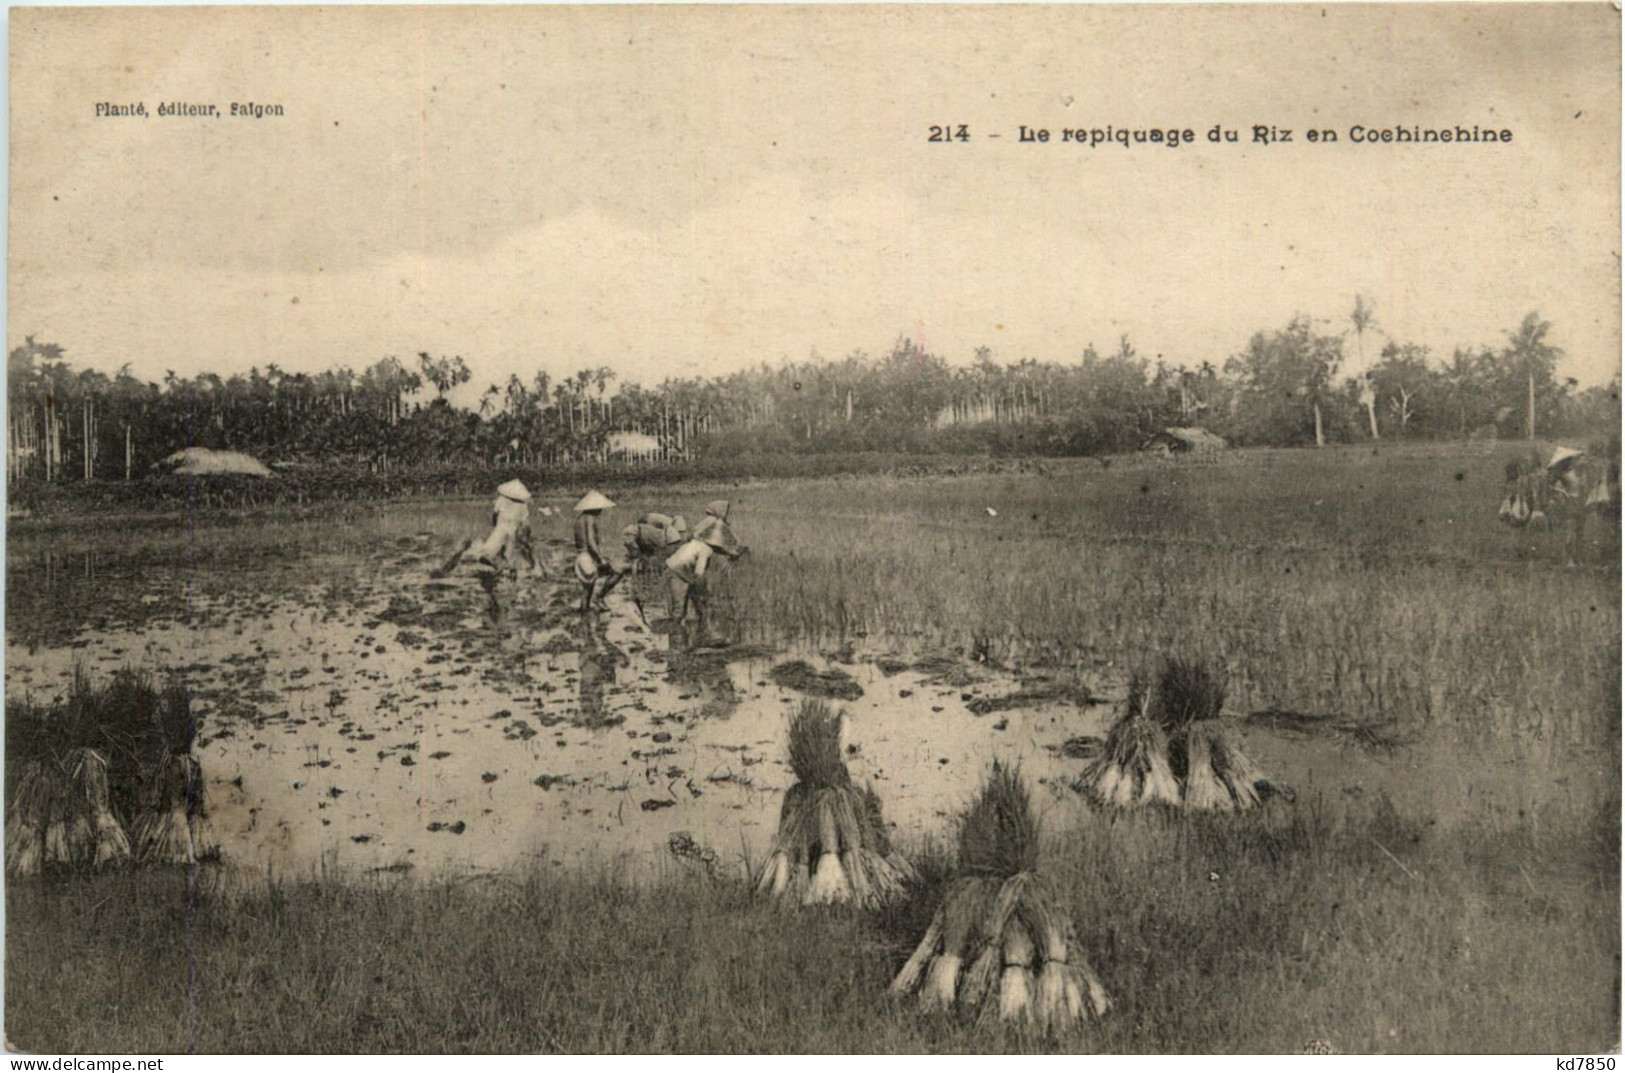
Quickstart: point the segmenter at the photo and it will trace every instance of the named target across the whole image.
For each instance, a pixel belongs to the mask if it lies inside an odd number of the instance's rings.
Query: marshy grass
[[[238,890],[172,873],[121,873],[80,883],[12,883],[7,891],[6,1022],[15,1046],[45,1052],[817,1052],[1058,1051],[1296,1053],[1309,1039],[1327,1039],[1345,1053],[1590,1053],[1617,1041],[1619,802],[1582,815],[1543,814],[1515,831],[1484,815],[1448,829],[1399,814],[1384,802],[1310,801],[1250,818],[1135,813],[1047,836],[1042,867],[1116,1009],[1090,1030],[1042,1039],[992,1024],[929,1016],[885,992],[937,905],[938,886],[883,914],[837,908],[789,914],[751,898],[747,887],[686,876],[641,884],[617,875],[524,874],[500,879],[284,879]]]
[[[1043,668],[1093,679],[1142,667],[1149,653],[1178,653],[1225,668],[1232,711],[1287,710],[1364,726],[1382,741],[1437,734],[1477,740],[1491,734],[1572,746],[1608,739],[1618,728],[1620,612],[1618,530],[1599,523],[1588,566],[1565,570],[1560,546],[1507,533],[1493,515],[1501,477],[1494,453],[1385,450],[1379,455],[1353,450],[1274,452],[1202,469],[1138,465],[1072,470],[1052,476],[988,477],[946,481],[847,481],[737,494],[734,520],[756,550],[719,585],[719,621],[736,636],[770,643],[859,641],[911,655],[952,649],[1018,669]]]

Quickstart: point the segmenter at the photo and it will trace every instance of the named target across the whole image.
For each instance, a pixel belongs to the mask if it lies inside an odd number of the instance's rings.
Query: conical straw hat
[[[727,524],[715,516],[707,518],[696,526],[692,535],[694,539],[700,540],[717,549],[730,549],[738,543]]]
[[[1551,469],[1565,462],[1582,456],[1583,452],[1567,447],[1557,447],[1554,452],[1546,468]]]
[[[611,508],[616,505],[596,490],[591,490],[582,499],[575,504],[574,510],[578,513],[596,510],[603,510]]]
[[[502,484],[497,490],[498,495],[520,503],[527,503],[531,501],[532,497],[531,493],[521,481],[515,479]]]
[[[726,521],[728,514],[730,505],[729,501],[720,499],[709,502],[705,508],[706,513]]]

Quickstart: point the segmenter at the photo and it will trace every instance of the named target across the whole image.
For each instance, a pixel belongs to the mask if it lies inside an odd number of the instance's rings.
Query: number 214
[[[968,142],[970,137],[967,125],[956,125],[930,126],[928,140],[930,142],[948,142],[955,141]]]

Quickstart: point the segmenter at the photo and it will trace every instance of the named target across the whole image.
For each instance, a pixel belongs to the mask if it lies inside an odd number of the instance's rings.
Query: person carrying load
[[[1556,448],[1545,468],[1545,483],[1547,491],[1547,509],[1555,520],[1566,529],[1565,550],[1568,565],[1575,565],[1583,551],[1586,526],[1591,515],[1606,515],[1612,511],[1615,494],[1610,487],[1607,470],[1598,459],[1583,451],[1561,446]]]
[[[688,538],[688,527],[685,519],[681,516],[672,517],[661,513],[651,512],[639,516],[637,522],[622,529],[623,540],[631,567],[635,573],[642,565],[656,558],[669,555]]]
[[[599,520],[603,511],[616,505],[594,489],[586,494],[574,507],[577,517],[574,528],[574,540],[577,553],[574,565],[575,575],[583,590],[580,612],[585,614],[592,610],[608,611],[605,599],[625,575],[611,564],[601,547],[599,531]]]

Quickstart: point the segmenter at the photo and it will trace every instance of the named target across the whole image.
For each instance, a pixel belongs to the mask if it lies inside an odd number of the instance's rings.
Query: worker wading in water
[[[473,550],[476,558],[481,564],[497,568],[500,561],[517,571],[517,561],[522,557],[534,574],[538,569],[533,548],[533,536],[530,517],[531,494],[521,481],[513,480],[500,486],[492,507],[492,531],[485,540]]]
[[[709,579],[708,570],[714,555],[719,554],[734,560],[749,550],[736,542],[725,524],[726,501],[717,501],[707,507],[708,517],[696,527],[695,535],[683,544],[666,562],[668,589],[668,611],[673,632],[680,629],[686,624],[689,607],[695,610],[697,634],[702,637],[706,634]]]
[[[446,562],[430,575],[436,578],[448,576],[471,551],[478,566],[477,578],[488,599],[488,613],[494,618],[500,618],[502,611],[496,592],[500,575],[504,568],[517,575],[518,563],[521,558],[529,565],[532,574],[540,573],[533,549],[530,515],[531,494],[521,481],[512,480],[500,486],[492,506],[492,530],[485,540],[477,544],[472,539],[466,540]]]
[[[443,577],[451,573],[465,556],[471,551],[479,564],[494,571],[505,565],[517,570],[517,559],[522,557],[535,573],[540,573],[534,554],[530,511],[531,493],[521,481],[512,480],[500,486],[492,506],[492,528],[489,535],[477,544],[472,539],[466,540],[458,549],[432,576]]]
[[[574,538],[577,554],[574,565],[576,577],[583,589],[580,612],[585,614],[593,610],[609,611],[605,598],[626,575],[613,566],[603,552],[600,541],[599,522],[603,511],[613,507],[614,503],[595,490],[590,492],[575,505],[577,516],[574,529]]]
[[[1555,522],[1565,530],[1565,557],[1568,565],[1576,565],[1583,553],[1587,525],[1590,518],[1603,516],[1612,510],[1616,494],[1610,487],[1607,470],[1600,460],[1585,452],[1565,447],[1557,447],[1545,469],[1547,491],[1546,508]]]

